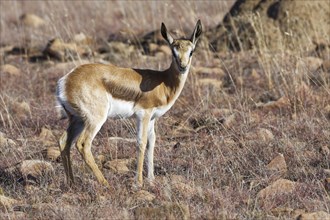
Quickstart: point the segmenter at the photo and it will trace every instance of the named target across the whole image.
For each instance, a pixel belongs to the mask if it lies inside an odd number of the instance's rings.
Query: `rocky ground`
[[[120,1],[101,4],[92,4],[87,2],[73,3],[45,2],[38,4],[31,2],[1,2],[0,81],[0,219],[191,219],[329,219],[330,205],[329,194],[330,184],[330,48],[328,20],[322,19],[329,14],[324,1],[308,1],[307,7],[325,8],[324,12],[317,10],[320,17],[317,28],[315,14],[306,15],[306,8],[299,7],[288,23],[288,13],[297,1],[253,1],[190,3],[168,1],[159,5],[148,2],[126,4]],[[83,162],[76,149],[72,148],[73,167],[76,183],[72,188],[66,187],[64,172],[59,156],[57,141],[67,124],[66,120],[60,120],[55,107],[55,86],[58,79],[79,64],[92,62],[111,63],[121,66],[160,69],[167,68],[171,59],[171,52],[162,39],[158,30],[161,20],[156,24],[149,24],[154,13],[159,15],[176,36],[187,36],[198,18],[202,19],[205,33],[196,50],[188,81],[180,97],[172,109],[156,123],[157,138],[155,152],[156,180],[154,185],[146,184],[139,191],[132,188],[136,163],[135,140],[136,128],[133,120],[108,120],[94,141],[92,150],[98,164],[111,186],[111,190],[103,188]],[[310,38],[296,36],[288,39],[286,34],[293,28],[294,15],[311,18],[305,22],[297,22],[297,27],[307,23],[312,25],[312,30],[304,28]],[[94,9],[103,12],[103,17],[93,14]],[[268,32],[259,24],[272,25]],[[180,19],[168,18],[168,14],[173,14]],[[143,7],[150,9],[149,13],[142,12]],[[141,24],[135,23],[138,17]],[[75,14],[67,13],[74,10]]]

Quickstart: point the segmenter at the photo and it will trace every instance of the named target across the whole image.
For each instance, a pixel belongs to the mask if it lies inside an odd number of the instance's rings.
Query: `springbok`
[[[161,29],[161,34],[168,43],[172,51],[172,62],[169,68],[163,71],[144,69],[121,68],[113,65],[95,64],[87,64],[79,66],[58,80],[56,95],[61,108],[69,120],[69,125],[66,131],[64,132],[59,141],[62,162],[64,166],[68,184],[72,185],[74,178],[72,171],[70,159],[70,149],[72,144],[76,141],[76,146],[83,159],[93,172],[100,183],[109,186],[107,181],[98,167],[91,152],[91,145],[94,138],[108,117],[113,118],[127,118],[135,115],[137,122],[137,170],[136,177],[138,186],[143,185],[143,178],[142,174],[145,151],[147,147],[147,156],[148,178],[151,182],[154,178],[154,165],[153,160],[155,140],[155,120],[160,117],[171,108],[179,96],[185,84],[191,63],[192,55],[195,49],[196,44],[202,32],[202,26],[199,19],[190,39],[174,39],[167,30],[166,26],[162,22]]]

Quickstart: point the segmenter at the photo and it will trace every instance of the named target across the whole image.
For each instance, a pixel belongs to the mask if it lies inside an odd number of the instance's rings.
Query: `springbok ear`
[[[198,20],[196,24],[195,28],[190,40],[193,44],[196,44],[199,39],[200,35],[201,37],[202,31],[202,25],[200,20]]]
[[[173,41],[173,37],[169,34],[171,33],[168,33],[167,29],[164,23],[162,23],[161,26],[161,33],[164,39],[170,44],[172,44],[174,40]]]

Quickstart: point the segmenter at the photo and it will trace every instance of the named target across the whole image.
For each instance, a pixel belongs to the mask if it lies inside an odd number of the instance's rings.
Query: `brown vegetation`
[[[88,1],[75,2],[55,1],[0,1],[0,43],[0,219],[97,219],[142,219],[148,218],[171,219],[293,219],[308,219],[329,218],[330,138],[330,51],[329,3],[325,1],[292,1],[253,0],[247,1],[238,1],[230,8],[234,1],[185,2],[166,1],[162,2]],[[196,49],[187,83],[180,98],[169,112],[158,121],[155,155],[156,181],[154,185],[145,184],[138,192],[131,188],[135,173],[135,132],[134,122],[130,120],[119,121],[109,120],[103,127],[93,143],[93,153],[100,168],[111,185],[111,190],[103,188],[84,164],[76,149],[72,147],[73,167],[75,171],[76,185],[69,189],[65,184],[65,175],[59,156],[57,141],[67,124],[66,120],[60,120],[55,107],[55,86],[58,79],[77,65],[91,62],[114,63],[118,66],[163,69],[170,64],[170,52],[158,36],[158,28],[162,21],[178,36],[188,33],[199,17],[202,21],[207,33]],[[232,35],[234,30],[241,30],[238,35]],[[31,21],[24,21],[28,14]],[[37,19],[37,24],[33,24],[33,19]]]

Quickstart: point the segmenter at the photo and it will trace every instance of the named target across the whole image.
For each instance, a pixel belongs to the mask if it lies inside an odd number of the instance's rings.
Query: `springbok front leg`
[[[150,122],[150,117],[151,117],[149,112],[145,111],[144,113],[137,117],[137,124],[138,132],[137,130],[138,135],[137,142],[138,142],[137,151],[137,159],[138,157],[137,164],[137,172],[136,177],[138,186],[142,186],[143,182],[143,167],[145,151],[147,143],[148,137],[148,130]]]
[[[155,179],[154,174],[154,160],[153,162],[154,156],[154,149],[156,137],[154,127],[155,123],[155,119],[154,119],[150,121],[148,131],[147,151],[147,160],[148,174],[148,178],[149,182],[151,182]]]

